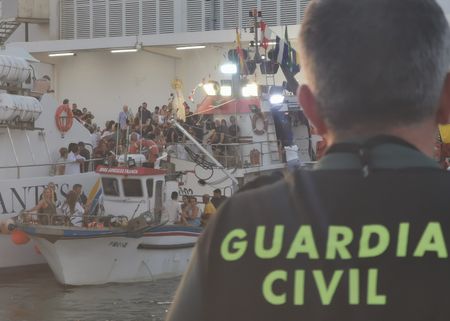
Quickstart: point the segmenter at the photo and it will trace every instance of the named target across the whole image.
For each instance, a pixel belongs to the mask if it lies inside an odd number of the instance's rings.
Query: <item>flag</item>
[[[287,26],[286,27],[284,40],[277,36],[276,41],[275,53],[277,57],[276,61],[282,66],[287,68],[291,73],[295,74],[300,71],[300,67],[297,61],[297,54],[296,50],[292,48],[290,42],[289,42]]]
[[[297,53],[293,48],[292,51],[292,58],[291,71],[294,75],[300,72],[300,66],[297,61]]]
[[[241,74],[247,74],[246,67],[243,50],[242,51],[240,39],[240,34],[237,28],[236,29],[236,38],[237,48],[236,48],[239,58],[240,66],[240,70]]]
[[[292,54],[291,50],[293,50],[290,43],[288,36],[288,28],[289,27],[285,26],[285,33],[284,40],[288,47],[287,56],[288,54],[287,63],[286,61],[286,66],[287,66],[289,70],[291,70],[292,64]]]
[[[279,64],[283,66],[287,66],[288,64],[289,55],[288,50],[289,52],[289,47],[287,43],[282,39],[280,37],[276,36],[276,43],[275,52],[277,56],[276,60]]]
[[[297,54],[296,50],[292,47],[288,37],[288,29],[286,25],[285,30],[285,41],[287,42],[288,46],[288,62],[287,66],[291,72],[295,75],[296,74],[300,71],[300,67],[298,63],[297,62]]]
[[[261,47],[267,50],[267,49],[269,45],[269,41],[271,40],[272,36],[272,31],[263,20],[260,22],[261,34]]]
[[[99,204],[100,204],[100,200],[103,193],[103,192],[100,179],[97,179],[96,183],[94,185],[91,189],[88,195],[87,201],[86,203],[92,205],[89,207],[89,211],[88,215],[95,215],[96,209]]]

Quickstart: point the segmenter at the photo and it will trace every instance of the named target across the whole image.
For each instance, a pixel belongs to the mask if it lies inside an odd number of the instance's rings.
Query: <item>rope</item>
[[[200,154],[197,154],[188,147],[186,146],[184,147],[190,158],[198,165],[205,169],[211,169],[209,170],[219,167],[217,165],[202,158]]]

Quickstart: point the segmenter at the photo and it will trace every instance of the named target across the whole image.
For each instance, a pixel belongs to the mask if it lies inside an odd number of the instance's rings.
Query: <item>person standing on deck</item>
[[[211,202],[216,209],[220,208],[218,207],[228,198],[225,196],[223,196],[221,190],[218,188],[213,191],[213,196],[211,200]]]
[[[149,120],[150,121],[152,116],[151,112],[147,109],[148,106],[146,102],[143,102],[141,111],[140,115],[136,115],[139,117],[141,117],[142,114],[142,118],[141,121],[144,126],[149,124]]]
[[[299,39],[300,59],[306,82],[298,89],[299,103],[319,134],[325,138],[329,146],[325,154],[312,170],[296,170],[278,183],[237,194],[222,205],[197,243],[190,265],[182,280],[168,315],[167,321],[313,320],[318,321],[338,320],[355,321],[448,320],[450,313],[450,228],[450,173],[442,170],[432,158],[437,125],[448,123],[450,118],[450,33],[448,21],[435,0],[312,0],[305,14]]]
[[[70,143],[69,146],[69,153],[67,157],[67,163],[65,166],[65,175],[67,175],[80,174],[81,172],[80,166],[83,166],[85,159],[80,155],[79,154],[79,148],[77,144],[75,143]]]
[[[123,109],[119,114],[119,122],[120,138],[121,144],[125,145],[126,135],[129,123],[128,112],[128,106],[124,104]]]
[[[167,201],[166,201],[163,212],[163,216],[161,220],[163,222],[168,222],[165,224],[172,225],[178,223],[180,220],[180,216],[182,211],[181,209],[181,205],[178,201],[178,193],[175,191],[171,193],[171,199]]]

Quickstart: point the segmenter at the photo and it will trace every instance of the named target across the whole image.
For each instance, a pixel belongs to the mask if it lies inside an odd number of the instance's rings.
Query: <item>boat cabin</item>
[[[173,191],[178,191],[178,185],[177,181],[165,181],[166,170],[142,167],[130,167],[122,166],[116,167],[98,166],[96,171],[100,176],[103,189],[103,203],[105,208],[105,212],[109,215],[120,216],[125,216],[129,218],[135,217],[144,212],[150,212],[156,219],[160,217],[165,199]]]

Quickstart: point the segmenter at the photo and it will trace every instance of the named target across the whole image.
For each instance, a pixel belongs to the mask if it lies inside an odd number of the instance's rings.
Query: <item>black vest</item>
[[[258,320],[334,320],[351,321],[450,320],[450,266],[448,256],[450,236],[450,174],[441,170],[425,168],[399,170],[383,170],[371,169],[368,175],[359,170],[296,171],[289,179],[271,186],[237,195],[223,205],[222,213],[211,224],[199,242],[198,249],[204,296],[205,320]]]

